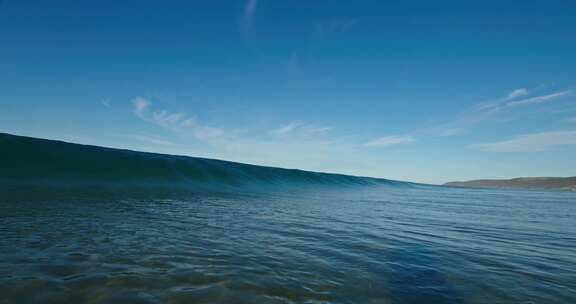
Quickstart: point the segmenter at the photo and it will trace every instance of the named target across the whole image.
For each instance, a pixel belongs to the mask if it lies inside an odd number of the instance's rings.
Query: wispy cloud
[[[173,113],[166,110],[159,110],[153,112],[150,117],[151,121],[165,128],[170,129],[176,129],[183,126],[183,121],[186,116],[184,113]]]
[[[254,33],[253,24],[253,20],[255,17],[258,5],[258,0],[246,0],[244,7],[244,10],[242,16],[241,23],[241,27],[240,29],[243,35],[248,36],[248,37],[253,35]]]
[[[254,16],[256,12],[256,9],[258,4],[258,0],[247,0],[244,9],[244,14],[243,16],[245,21],[251,21],[251,20]]]
[[[182,135],[191,135],[197,139],[220,145],[230,146],[232,142],[242,142],[255,141],[255,139],[250,139],[248,134],[241,138],[237,130],[211,126],[200,122],[198,119],[182,112],[172,112],[164,109],[154,110],[151,101],[143,97],[137,97],[132,100],[134,115],[142,120]],[[268,139],[275,141],[292,140],[309,140],[323,135],[334,129],[332,126],[320,126],[299,121],[293,121],[270,131],[266,131]],[[258,138],[262,138],[265,133],[261,132],[257,132],[251,137]]]
[[[542,95],[524,98],[517,98],[519,97],[528,95],[528,91],[525,89],[518,89],[513,91],[503,98],[494,102],[485,103],[481,103],[475,106],[474,108],[476,111],[494,113],[509,109],[513,107],[539,104],[552,101],[568,95],[572,94],[572,90],[568,90]]]
[[[191,130],[196,138],[205,140],[208,139],[221,138],[225,136],[226,132],[221,128],[204,125],[199,122],[193,118],[189,118],[183,121],[182,121],[181,125],[189,130]]]
[[[572,90],[569,90],[565,91],[539,96],[513,101],[507,102],[504,106],[510,107],[527,105],[536,104],[552,101],[561,97],[566,96],[572,94]]]
[[[134,114],[141,119],[148,122],[153,123],[163,128],[183,134],[189,134],[199,139],[205,140],[224,136],[225,132],[220,128],[205,125],[197,121],[197,119],[190,117],[185,113],[175,112],[171,112],[167,110],[157,110],[153,111],[151,108],[151,101],[142,97],[138,97],[132,100]]]
[[[387,147],[396,145],[405,144],[411,143],[416,141],[415,137],[403,135],[393,135],[391,136],[386,136],[377,138],[366,143],[365,146],[374,147]]]
[[[523,88],[512,91],[502,98],[492,101],[479,103],[474,105],[460,114],[456,118],[440,124],[417,130],[413,134],[431,134],[434,136],[454,136],[463,134],[470,128],[491,119],[497,118],[509,120],[514,118],[521,114],[518,110],[525,107],[534,106],[554,101],[572,94],[574,90],[566,90],[538,96],[527,97],[530,93],[528,89]]]
[[[271,131],[271,134],[277,137],[284,137],[292,135],[307,136],[312,136],[321,135],[326,133],[334,129],[333,127],[325,126],[316,126],[308,124],[298,121],[294,121],[289,123]]]
[[[561,131],[556,131],[533,133],[521,135],[502,141],[477,144],[470,145],[469,147],[472,148],[490,152],[538,152],[551,150],[560,146],[572,145],[576,145],[576,131],[570,130],[563,130]]]
[[[529,94],[528,90],[525,88],[519,88],[521,89],[516,89],[509,93],[505,99],[506,100],[511,100],[521,96],[524,96]]]
[[[151,103],[149,100],[142,97],[138,97],[134,99],[133,98],[132,103],[134,107],[134,114],[140,118],[145,119]]]
[[[105,99],[101,99],[100,102],[102,105],[108,108],[111,107],[111,99],[107,98],[103,98]]]
[[[302,124],[303,123],[297,122],[292,122],[272,131],[272,135],[273,134],[277,136],[283,136],[292,132]]]
[[[343,160],[335,155],[354,155],[363,145],[347,138],[329,134],[335,128],[301,121],[293,121],[271,129],[256,129],[244,128],[240,129],[215,127],[204,124],[194,117],[182,112],[174,112],[163,109],[155,109],[153,102],[143,97],[138,97],[131,100],[133,107],[133,115],[139,119],[170,131],[179,137],[188,135],[198,140],[198,145],[193,146],[195,155],[266,165],[309,169],[314,170],[330,171],[346,163],[348,173],[354,173],[353,168],[359,168],[367,165],[360,159],[353,159]],[[135,135],[133,139],[156,145],[162,145],[165,152],[174,151],[182,155],[182,147],[169,141],[150,136]]]

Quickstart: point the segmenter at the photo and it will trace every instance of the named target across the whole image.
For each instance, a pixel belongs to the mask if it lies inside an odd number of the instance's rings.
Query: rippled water
[[[37,195],[33,197],[4,192],[0,197],[0,303],[534,303],[576,303],[576,193],[435,188],[405,189],[390,187],[367,187],[362,190],[338,191],[304,191],[252,194],[233,193],[153,195]]]

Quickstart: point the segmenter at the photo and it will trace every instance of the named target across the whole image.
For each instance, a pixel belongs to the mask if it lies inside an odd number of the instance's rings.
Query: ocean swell
[[[140,152],[76,144],[4,134],[0,134],[0,180],[4,184],[46,184],[127,186],[132,185],[204,187],[279,187],[294,186],[303,187],[334,186],[338,187],[386,185],[391,186],[410,186],[410,183],[374,178],[353,176],[260,166],[210,159]]]

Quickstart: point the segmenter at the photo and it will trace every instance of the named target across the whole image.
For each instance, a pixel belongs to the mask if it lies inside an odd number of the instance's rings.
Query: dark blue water
[[[118,194],[70,191],[64,194],[43,192],[27,193],[4,191],[0,193],[0,303],[539,303],[576,303],[576,194],[559,192],[481,190],[423,187],[366,186],[340,190],[305,190],[253,192],[155,193],[126,193]]]

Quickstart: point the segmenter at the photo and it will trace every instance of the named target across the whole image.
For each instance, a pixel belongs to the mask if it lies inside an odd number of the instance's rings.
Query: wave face
[[[10,135],[0,133],[0,166],[2,170],[0,177],[5,182],[18,183],[23,182],[76,185],[74,184],[93,185],[116,184],[129,185],[134,184],[204,186],[298,186],[343,186],[376,185],[409,186],[411,183],[374,178],[353,176],[260,166],[210,159],[140,152],[68,143],[57,141]]]

